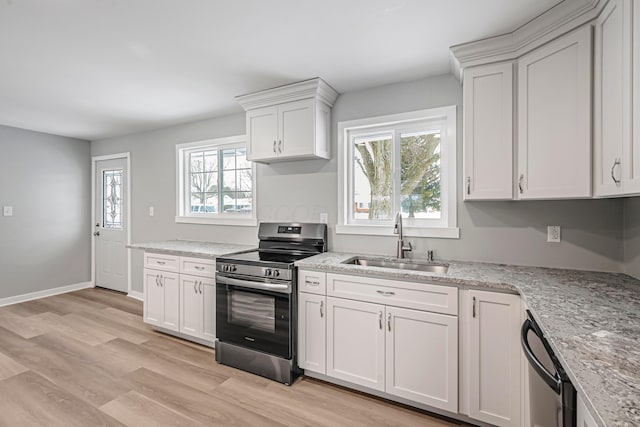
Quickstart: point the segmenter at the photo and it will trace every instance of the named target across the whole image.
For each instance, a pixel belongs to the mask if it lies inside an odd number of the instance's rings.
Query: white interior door
[[[128,201],[127,186],[128,174],[126,158],[97,161],[95,171],[96,195],[95,224],[95,256],[96,286],[123,292],[128,292],[127,276],[128,272],[128,261],[126,245],[127,239],[127,205]]]

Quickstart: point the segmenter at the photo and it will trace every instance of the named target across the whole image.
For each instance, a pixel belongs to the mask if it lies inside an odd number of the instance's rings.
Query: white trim
[[[175,159],[176,157],[176,211],[175,222],[178,223],[224,225],[237,226],[257,226],[257,194],[256,163],[250,161],[252,166],[252,211],[250,215],[223,213],[219,213],[188,215],[184,214],[186,207],[184,189],[185,173],[183,152],[192,149],[210,147],[214,147],[219,148],[225,146],[234,147],[243,146],[248,148],[248,141],[246,135],[234,135],[236,136],[223,137],[205,140],[176,144]]]
[[[209,217],[181,216],[175,216],[175,222],[178,223],[199,224],[220,225],[243,226],[257,226],[258,222],[257,218],[253,217],[242,218],[240,217],[231,217],[227,218],[221,217],[217,218]]]
[[[338,92],[322,79],[319,77],[291,84],[251,93],[235,97],[235,100],[246,110],[268,107],[282,103],[298,101],[311,98],[317,99],[329,106],[332,107],[338,96]]]
[[[459,228],[455,227],[410,227],[405,225],[403,228],[403,235],[410,237],[422,237],[437,238],[458,239],[460,235]],[[393,232],[393,227],[385,225],[384,226],[368,225],[336,225],[336,234],[363,235],[390,236],[398,237]]]
[[[117,159],[126,159],[127,172],[126,183],[126,206],[127,242],[126,240],[127,252],[127,285],[128,293],[132,292],[132,251],[128,247],[131,243],[132,224],[131,219],[131,187],[132,178],[130,152],[96,156],[92,156],[91,171],[91,222],[90,226],[91,244],[91,283],[96,284],[96,247],[96,238],[93,234],[96,221],[96,182],[95,177],[96,169],[96,165],[98,161],[112,160]]]
[[[590,22],[598,16],[608,0],[582,0],[578,1],[563,1],[554,6],[510,33],[457,45],[450,47],[450,69],[453,75],[462,80],[463,70],[468,67],[511,60],[515,59],[547,43],[556,38]]]
[[[137,300],[144,301],[144,294],[143,292],[135,291],[131,290],[127,295],[129,297]]]
[[[19,303],[43,298],[89,288],[93,288],[93,282],[83,282],[76,284],[68,285],[50,289],[39,291],[29,293],[0,299],[0,307]]]
[[[385,126],[401,127],[419,121],[443,120],[444,124],[441,130],[447,148],[442,150],[442,163],[446,165],[446,178],[441,181],[441,195],[447,198],[446,207],[443,207],[442,213],[446,227],[430,227],[426,222],[423,227],[406,224],[407,236],[446,238],[459,238],[459,230],[457,226],[457,137],[456,133],[457,121],[457,106],[453,105],[403,113],[338,122],[338,222],[336,226],[336,234],[347,234],[392,235],[386,231],[390,228],[388,223],[378,225],[353,223],[348,216],[350,206],[348,189],[352,188],[352,177],[346,170],[351,161],[350,149],[346,135],[348,131],[372,129]]]

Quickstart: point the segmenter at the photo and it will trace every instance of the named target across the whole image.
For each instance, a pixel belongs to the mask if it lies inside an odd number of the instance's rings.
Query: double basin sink
[[[446,264],[440,264],[424,261],[424,262],[406,259],[384,259],[378,258],[357,256],[344,261],[343,264],[347,264],[363,266],[388,268],[400,270],[420,271],[443,274],[447,273],[449,266]]]

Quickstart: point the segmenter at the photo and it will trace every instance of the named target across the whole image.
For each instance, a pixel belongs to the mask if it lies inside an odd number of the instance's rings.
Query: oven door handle
[[[267,283],[240,279],[223,276],[218,275],[216,279],[216,284],[223,284],[247,288],[259,290],[273,291],[274,292],[291,294],[292,292],[291,284],[279,283]]]

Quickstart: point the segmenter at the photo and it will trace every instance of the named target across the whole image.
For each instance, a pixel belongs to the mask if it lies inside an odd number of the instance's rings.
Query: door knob
[[[100,236],[100,232],[98,231],[97,231],[93,233],[93,236]]]

